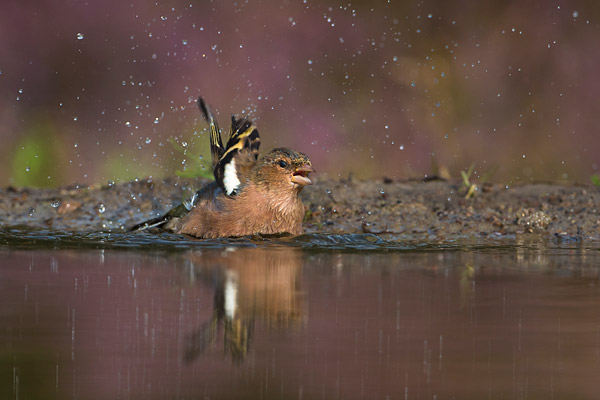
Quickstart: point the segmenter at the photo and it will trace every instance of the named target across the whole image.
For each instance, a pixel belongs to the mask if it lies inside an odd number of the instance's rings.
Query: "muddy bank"
[[[302,194],[307,211],[304,227],[306,232],[341,233],[368,233],[434,240],[446,240],[455,237],[495,236],[532,233],[545,235],[560,240],[600,240],[600,191],[594,186],[563,186],[547,184],[533,184],[508,187],[496,184],[489,184],[478,188],[473,197],[465,199],[465,191],[459,182],[437,181],[374,181],[335,180],[320,178],[314,185],[305,189]],[[201,186],[202,182],[173,178],[159,181],[138,181],[125,184],[98,186],[73,186],[56,189],[4,188],[0,190],[0,227],[5,228],[13,226],[74,231],[122,231],[137,223],[165,212]]]

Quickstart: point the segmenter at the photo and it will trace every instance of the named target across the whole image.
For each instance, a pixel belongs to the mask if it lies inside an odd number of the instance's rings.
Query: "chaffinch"
[[[288,148],[276,148],[259,157],[260,138],[256,127],[249,119],[232,117],[230,134],[225,147],[222,142],[219,127],[209,107],[200,96],[198,105],[209,125],[211,151],[215,181],[208,184],[198,191],[190,202],[179,205],[163,216],[134,226],[131,230],[142,230],[154,227],[160,227],[178,234],[186,234],[201,238],[233,237],[253,234],[302,233],[302,222],[304,215],[304,208],[299,195],[305,185],[313,184],[308,176],[310,172],[315,172],[308,157],[304,154]]]

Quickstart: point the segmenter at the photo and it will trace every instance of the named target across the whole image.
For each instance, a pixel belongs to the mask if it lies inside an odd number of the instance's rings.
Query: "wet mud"
[[[557,240],[600,240],[600,190],[594,186],[576,185],[570,186],[540,183],[512,186],[489,184],[478,187],[469,197],[461,182],[440,180],[424,181],[361,180],[319,178],[315,184],[305,189],[302,194],[306,210],[304,226],[306,233],[326,233],[343,234],[366,233],[433,240],[492,236],[499,237],[520,234],[532,234],[551,237]],[[162,180],[141,180],[127,183],[91,186],[77,185],[55,189],[16,188],[10,187],[0,189],[0,228],[19,227],[85,232],[94,231],[125,231],[136,223],[163,214],[203,185],[206,181],[175,178]]]

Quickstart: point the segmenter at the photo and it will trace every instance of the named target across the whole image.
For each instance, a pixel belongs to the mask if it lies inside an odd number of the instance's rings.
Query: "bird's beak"
[[[309,164],[304,164],[297,168],[296,168],[292,176],[292,182],[301,185],[311,185],[312,181],[308,177],[309,172],[316,172],[314,168]]]

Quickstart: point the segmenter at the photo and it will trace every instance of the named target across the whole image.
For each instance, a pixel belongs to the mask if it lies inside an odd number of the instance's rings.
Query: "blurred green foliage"
[[[152,161],[149,156],[144,155],[144,168],[137,168],[133,166],[131,160],[134,160],[141,155],[137,153],[132,149],[124,151],[115,150],[109,154],[106,161],[102,164],[103,170],[103,175],[107,177],[110,180],[116,182],[124,182],[131,181],[137,178],[145,178],[150,176],[157,177],[162,176],[163,174],[162,168],[154,163]]]
[[[183,169],[175,171],[176,175],[181,177],[190,178],[202,177],[208,179],[213,179],[212,162],[209,155],[208,159],[202,155],[210,153],[210,144],[207,136],[200,134],[195,130],[189,141],[179,139],[172,136],[168,138],[168,141],[176,152],[183,158],[181,162]]]
[[[10,172],[12,179],[11,183],[15,186],[51,187],[56,185],[56,181],[60,182],[62,178],[61,171],[63,170],[56,161],[64,158],[64,152],[61,146],[60,140],[53,125],[49,122],[37,123],[24,132],[13,153],[11,163]]]

